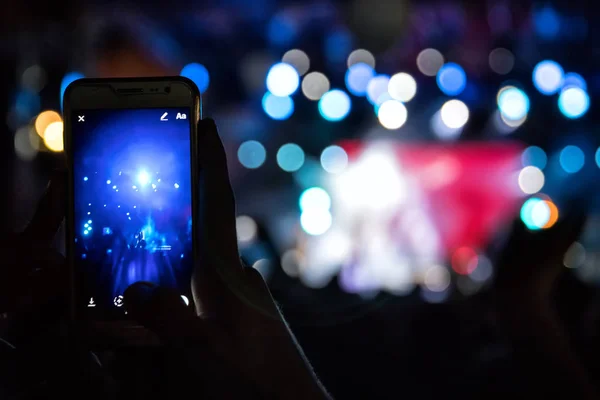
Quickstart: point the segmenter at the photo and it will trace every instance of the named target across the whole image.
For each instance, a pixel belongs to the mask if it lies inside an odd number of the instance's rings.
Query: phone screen
[[[108,318],[125,317],[123,294],[129,285],[139,281],[145,281],[179,290],[184,301],[189,304],[191,275],[193,264],[192,237],[192,186],[191,151],[192,114],[190,108],[153,108],[149,109],[108,109],[74,110],[72,116],[72,130],[74,217],[74,253],[76,274],[79,278],[79,306],[95,317]]]

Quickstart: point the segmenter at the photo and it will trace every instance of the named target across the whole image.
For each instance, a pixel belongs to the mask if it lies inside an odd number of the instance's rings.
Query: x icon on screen
[[[84,115],[80,115],[79,117],[78,115],[78,122],[85,122],[84,118],[86,117]]]

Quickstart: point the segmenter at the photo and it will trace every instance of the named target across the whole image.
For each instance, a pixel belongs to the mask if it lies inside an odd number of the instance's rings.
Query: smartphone
[[[69,172],[66,251],[71,273],[71,317],[79,332],[83,332],[87,340],[98,346],[133,345],[156,341],[147,331],[128,316],[123,293],[133,282],[144,281],[177,289],[185,303],[192,307],[191,277],[197,255],[195,233],[198,196],[197,123],[201,117],[201,97],[195,83],[183,77],[137,79],[82,79],[74,82],[66,89],[64,98],[65,146]]]

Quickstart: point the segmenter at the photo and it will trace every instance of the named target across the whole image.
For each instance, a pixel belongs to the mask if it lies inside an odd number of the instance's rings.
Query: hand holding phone
[[[191,301],[190,280],[196,258],[197,162],[196,127],[199,119],[200,95],[194,84],[184,77],[149,79],[105,79],[79,80],[69,86],[65,94],[65,140],[69,171],[69,201],[67,209],[67,257],[72,274],[72,318],[82,326],[94,326],[88,331],[88,339],[100,346],[118,346],[144,342],[149,338],[141,327],[127,315],[123,294],[127,287],[138,281],[147,281],[177,290],[188,305]],[[106,343],[100,332],[116,332],[117,343]]]

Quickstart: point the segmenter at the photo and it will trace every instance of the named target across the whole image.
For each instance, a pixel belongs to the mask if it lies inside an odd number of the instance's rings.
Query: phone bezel
[[[66,217],[66,253],[70,274],[70,318],[75,330],[79,332],[84,331],[87,341],[93,342],[94,347],[108,347],[155,344],[156,339],[134,321],[126,319],[90,319],[81,314],[77,303],[81,300],[80,285],[80,271],[76,269],[74,241],[75,237],[74,200],[74,161],[72,147],[72,115],[74,110],[103,109],[165,108],[188,107],[192,117],[190,133],[190,141],[192,192],[192,226],[198,223],[198,204],[199,200],[198,185],[199,174],[197,124],[201,117],[201,95],[196,85],[189,79],[182,77],[158,77],[156,78],[111,78],[90,79],[86,78],[74,81],[65,90],[63,103],[64,135],[64,146],[67,163],[68,177],[68,189]],[[192,249],[194,260],[198,260],[197,235],[197,228],[192,228]]]

